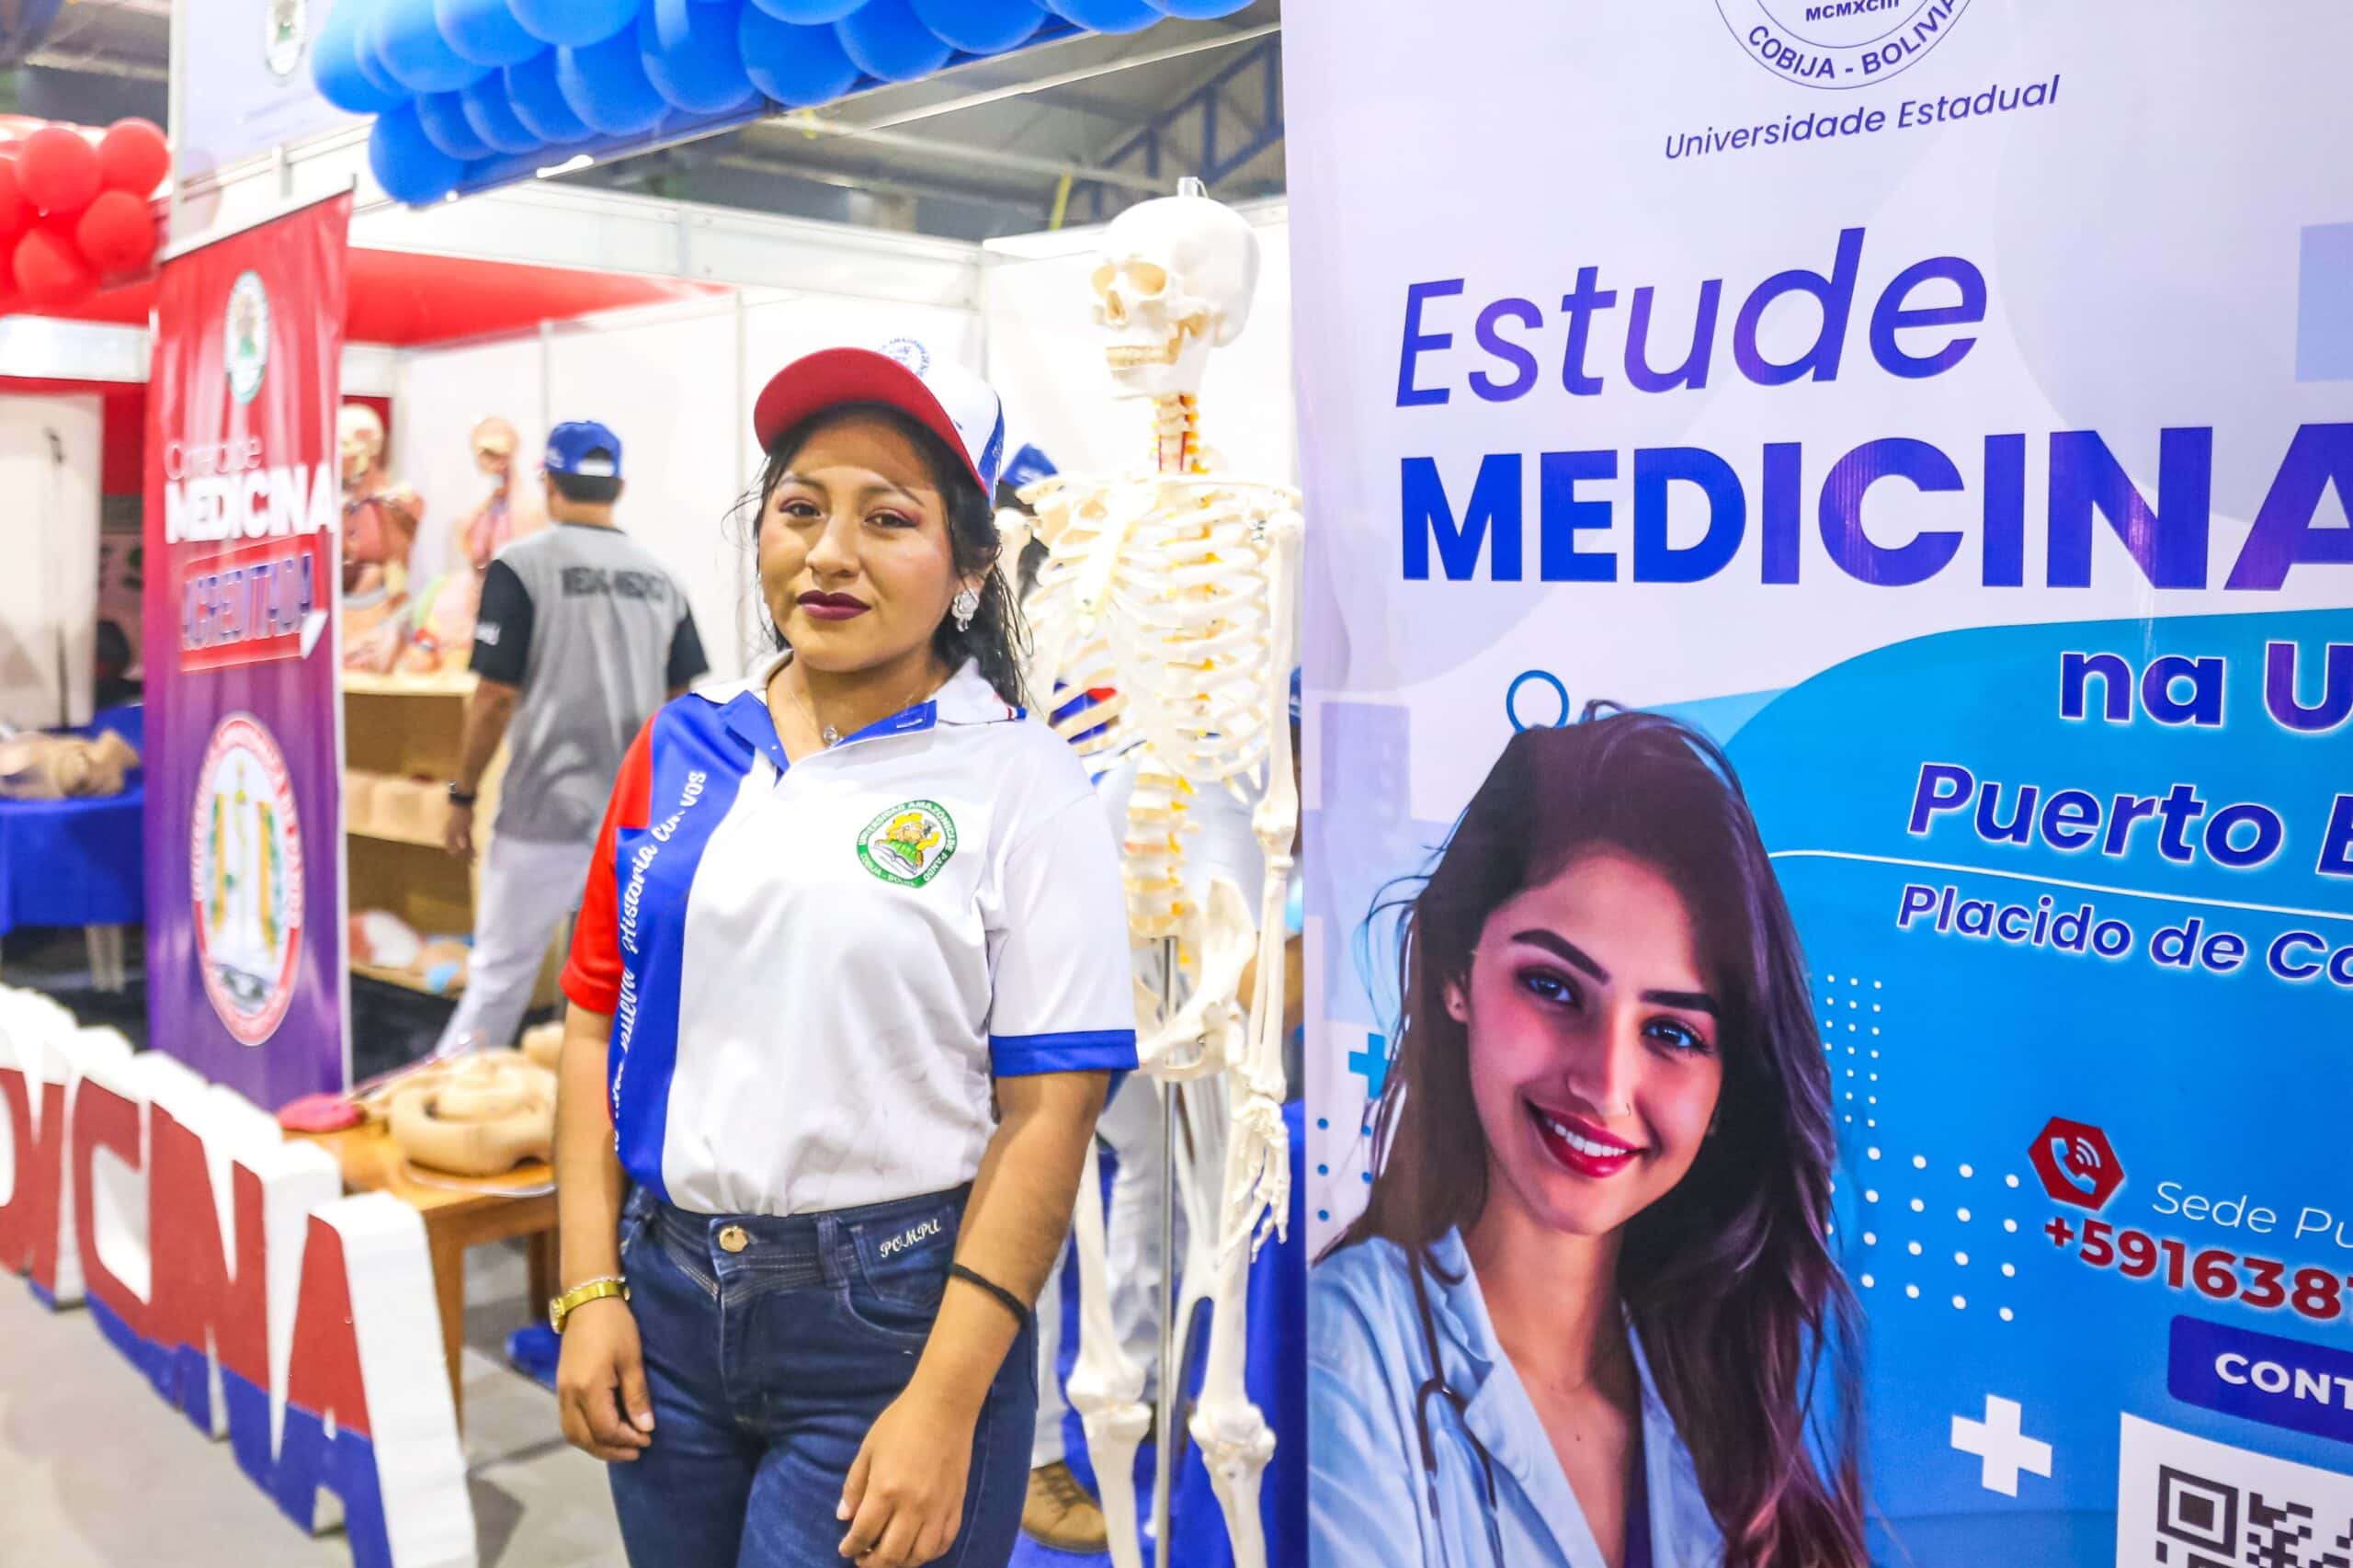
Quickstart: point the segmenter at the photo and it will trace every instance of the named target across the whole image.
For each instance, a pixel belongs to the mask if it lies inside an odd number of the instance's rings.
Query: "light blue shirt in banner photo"
[[[1443,1393],[1432,1392],[1422,1404],[1437,1461],[1438,1516],[1434,1520],[1416,1414],[1418,1393],[1432,1375],[1432,1355],[1420,1324],[1406,1251],[1385,1239],[1360,1243],[1335,1254],[1311,1269],[1309,1297],[1310,1536],[1314,1568],[1605,1568],[1604,1560],[1526,1388],[1499,1343],[1460,1234],[1451,1230],[1430,1249],[1435,1269],[1424,1275],[1444,1384],[1465,1401],[1461,1416]],[[1628,1325],[1642,1389],[1643,1465],[1652,1568],[1721,1568],[1723,1549],[1688,1454],[1657,1391],[1644,1352]],[[1481,1445],[1493,1460],[1493,1529]]]

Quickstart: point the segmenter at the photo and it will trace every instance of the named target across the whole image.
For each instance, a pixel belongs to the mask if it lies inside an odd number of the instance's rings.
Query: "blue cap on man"
[[[568,474],[585,478],[617,479],[621,478],[621,442],[607,426],[591,420],[557,425],[548,437],[543,466],[549,472]]]

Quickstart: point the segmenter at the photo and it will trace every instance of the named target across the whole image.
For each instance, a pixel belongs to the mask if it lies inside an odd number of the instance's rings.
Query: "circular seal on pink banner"
[[[301,829],[291,779],[282,753],[268,729],[249,713],[224,717],[207,744],[189,824],[191,889],[199,960],[210,1001],[224,1027],[244,1045],[259,1046],[270,1038],[283,1019],[293,997],[305,912]]]

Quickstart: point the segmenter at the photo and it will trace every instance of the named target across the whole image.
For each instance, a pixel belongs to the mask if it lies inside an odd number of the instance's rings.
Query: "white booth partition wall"
[[[623,528],[654,552],[684,587],[716,671],[738,674],[742,656],[735,625],[744,578],[721,544],[722,520],[740,487],[744,442],[738,438],[737,306],[732,294],[549,324],[538,333],[456,347],[418,349],[401,355],[393,426],[394,473],[425,498],[426,514],[411,565],[419,581],[447,570],[455,559],[457,524],[491,493],[472,456],[471,433],[482,417],[500,415],[517,428],[524,483],[535,487],[548,429],[565,421],[596,420],[611,427],[622,443],[626,489],[618,513]]]
[[[595,419],[610,426],[622,442],[627,488],[619,511],[622,527],[656,554],[685,587],[716,676],[729,679],[747,672],[761,646],[750,549],[754,514],[736,510],[756,480],[760,458],[750,432],[750,409],[767,378],[794,358],[821,347],[911,336],[976,369],[981,360],[981,318],[971,309],[851,296],[749,290],[550,324],[538,334],[401,353],[392,435],[395,474],[423,495],[428,510],[411,565],[421,581],[447,569],[455,555],[455,522],[489,493],[471,457],[470,432],[483,416],[500,414],[517,428],[526,472],[535,472],[549,427],[566,420]]]
[[[1092,278],[1105,233],[1101,225],[990,241],[983,302],[988,374],[1006,400],[1011,443],[1038,445],[1065,473],[1107,473],[1150,465],[1151,419],[1142,403],[1115,402],[1093,311]],[[1274,201],[1239,207],[1260,241],[1260,272],[1251,320],[1237,342],[1211,356],[1200,400],[1202,438],[1233,474],[1290,483],[1298,475],[1290,364],[1291,315],[1289,203]]]
[[[422,496],[426,508],[410,558],[411,574],[418,584],[429,583],[454,565],[460,551],[454,533],[460,519],[490,493],[490,483],[477,472],[469,437],[477,420],[494,414],[515,426],[526,466],[535,462],[544,445],[542,354],[539,334],[529,334],[449,347],[393,351],[392,362],[390,472]]]
[[[558,325],[547,335],[544,415],[548,425],[585,418],[607,424],[622,441],[626,488],[619,516],[623,528],[652,550],[685,588],[715,674],[727,678],[742,673],[745,649],[743,622],[751,578],[729,516],[742,492],[748,452],[749,398],[739,378],[739,319],[733,300],[702,303]]]
[[[101,400],[96,394],[0,396],[0,494],[9,497],[10,571],[0,574],[0,724],[34,728],[85,723],[91,719],[98,575],[102,420]]]

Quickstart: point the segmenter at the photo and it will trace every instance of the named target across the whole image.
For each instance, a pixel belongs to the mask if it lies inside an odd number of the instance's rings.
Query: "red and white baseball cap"
[[[840,347],[816,351],[790,364],[771,378],[755,403],[755,434],[763,451],[803,422],[827,409],[848,403],[875,403],[902,412],[935,434],[962,457],[983,495],[993,497],[1005,454],[1006,436],[1001,399],[989,384],[916,338],[899,335],[875,348]]]

